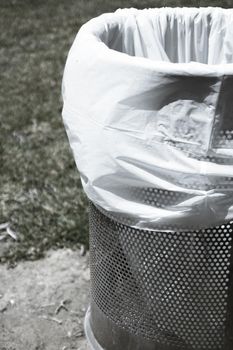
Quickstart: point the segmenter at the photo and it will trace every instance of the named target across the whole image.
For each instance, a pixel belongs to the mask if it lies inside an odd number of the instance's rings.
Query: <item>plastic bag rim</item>
[[[194,61],[186,62],[173,62],[158,60],[156,61],[146,57],[132,56],[126,53],[112,49],[100,38],[100,34],[95,33],[96,25],[99,30],[101,25],[104,31],[107,25],[111,23],[110,19],[115,17],[117,22],[117,16],[124,16],[123,12],[130,14],[144,12],[142,11],[157,10],[168,10],[177,11],[181,10],[190,11],[197,10],[201,12],[210,11],[220,11],[224,13],[232,13],[232,23],[233,21],[233,8],[228,8],[214,7],[208,6],[210,7],[173,7],[149,8],[139,9],[131,7],[132,8],[120,8],[113,12],[108,12],[91,19],[82,26],[78,35],[81,37],[82,35],[89,36],[91,45],[93,42],[93,38],[99,51],[103,50],[111,53],[112,58],[126,61],[130,65],[148,68],[158,73],[167,74],[174,76],[184,76],[182,75],[193,76],[211,77],[228,76],[233,75],[233,63],[225,63],[211,64]],[[88,38],[86,37],[84,42],[88,43]]]

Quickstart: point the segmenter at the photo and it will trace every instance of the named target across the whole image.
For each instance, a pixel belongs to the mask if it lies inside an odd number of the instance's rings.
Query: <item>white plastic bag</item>
[[[90,21],[81,28],[68,55],[63,81],[63,118],[85,192],[90,199],[109,215],[138,228],[167,230],[188,229],[196,229],[210,227],[233,219],[233,9],[226,10],[218,8],[163,8],[143,10],[126,9],[103,15]]]

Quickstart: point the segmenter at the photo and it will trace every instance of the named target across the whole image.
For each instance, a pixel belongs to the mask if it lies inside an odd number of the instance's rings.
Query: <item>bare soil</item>
[[[21,262],[13,269],[9,269],[5,264],[0,266],[0,350],[87,350],[88,348],[84,335],[83,324],[84,316],[88,305],[89,295],[89,278],[88,255],[82,256],[79,251],[72,251],[68,249],[53,251],[49,251],[45,258],[38,261],[30,262],[31,261]]]

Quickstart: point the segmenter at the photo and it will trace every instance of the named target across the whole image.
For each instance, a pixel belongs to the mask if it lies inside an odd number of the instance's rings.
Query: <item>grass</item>
[[[88,245],[87,201],[81,187],[80,179],[71,154],[61,119],[62,104],[60,90],[62,75],[67,53],[76,34],[81,25],[89,19],[103,12],[109,12],[121,7],[146,7],[187,5],[206,6],[211,5],[229,7],[233,6],[233,1],[181,1],[170,0],[166,1],[122,0],[84,0],[1,0],[0,15],[0,74],[1,78],[0,91],[0,137],[0,162],[1,166],[0,183],[0,223],[9,222],[12,229],[18,232],[19,240],[13,243],[9,242],[1,243],[0,256],[0,262],[9,261],[13,263],[21,259],[35,259],[41,257],[48,248],[55,247],[62,247],[66,246],[74,248],[81,244]]]

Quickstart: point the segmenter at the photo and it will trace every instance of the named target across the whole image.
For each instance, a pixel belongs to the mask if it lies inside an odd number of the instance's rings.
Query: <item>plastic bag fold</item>
[[[84,189],[89,199],[108,215],[120,221],[141,229],[178,230],[193,230],[214,226],[233,219],[233,10],[217,8],[163,8],[143,10],[124,9],[92,19],[81,28],[68,55],[63,80],[63,119]]]

